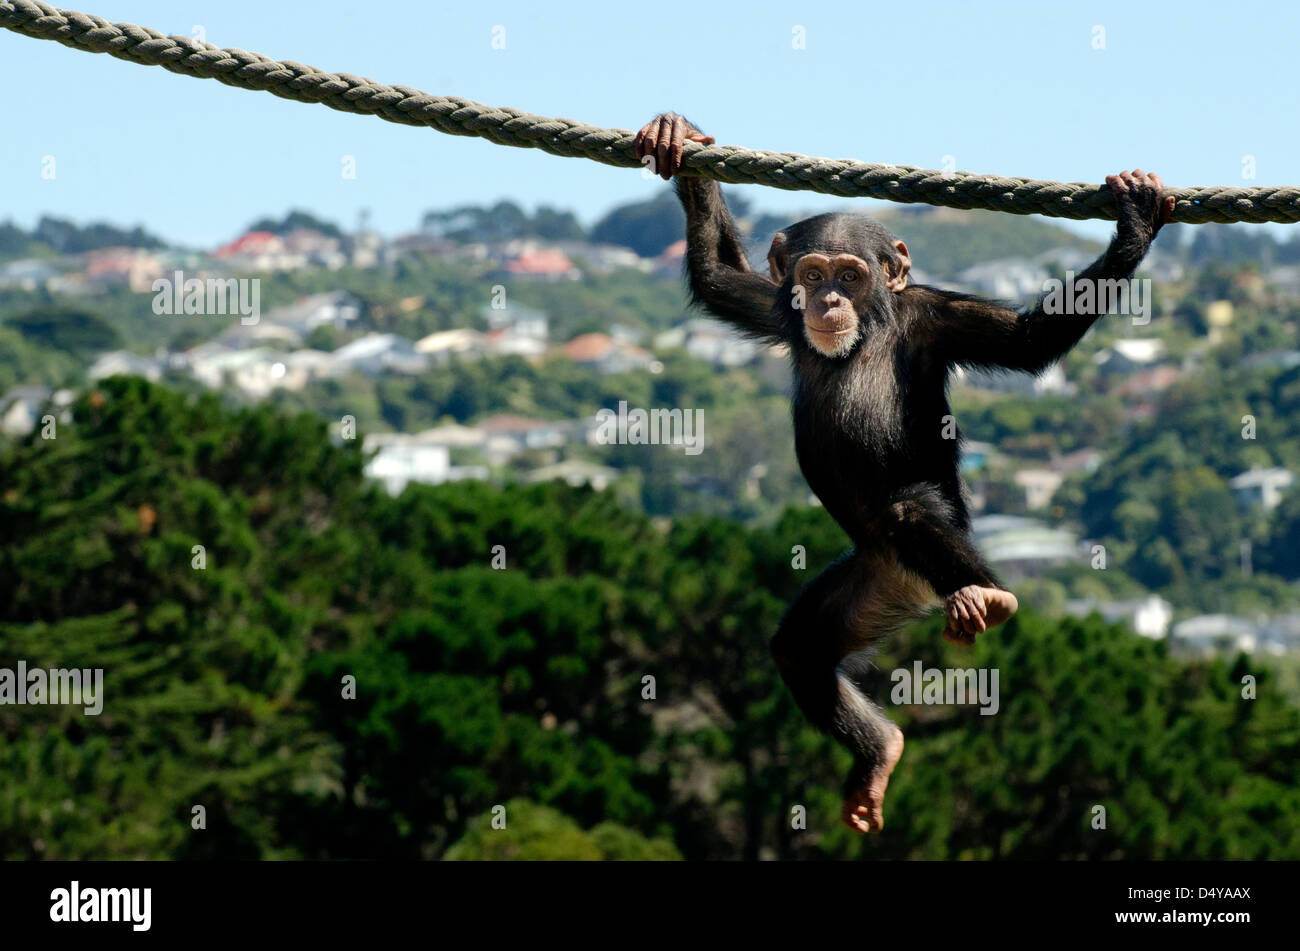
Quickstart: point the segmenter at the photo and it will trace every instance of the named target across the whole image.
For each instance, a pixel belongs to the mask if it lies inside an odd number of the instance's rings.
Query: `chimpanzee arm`
[[[1092,283],[1094,306],[1086,313],[1046,313],[1046,296],[1031,310],[1019,313],[993,302],[966,295],[916,288],[922,313],[917,328],[922,344],[933,348],[950,364],[998,367],[1039,373],[1064,356],[1105,312],[1098,282],[1130,279],[1146,254],[1155,235],[1172,211],[1174,198],[1160,198],[1162,184],[1157,176],[1138,171],[1108,178],[1118,203],[1118,232],[1103,255],[1074,280],[1076,288]]]
[[[704,179],[678,177],[676,187],[687,216],[686,270],[693,300],[743,332],[759,338],[782,340],[786,337],[785,325],[773,314],[776,286],[767,276],[750,271],[736,227],[716,182]]]
[[[717,183],[709,179],[677,177],[676,188],[686,214],[686,270],[693,301],[748,335],[776,342],[787,338],[785,324],[772,313],[777,285],[765,275],[751,272],[743,250],[743,243]],[[655,156],[656,170],[667,179],[680,169],[683,142],[687,140],[712,142],[683,117],[668,113],[654,119],[637,134],[636,147],[638,157]]]

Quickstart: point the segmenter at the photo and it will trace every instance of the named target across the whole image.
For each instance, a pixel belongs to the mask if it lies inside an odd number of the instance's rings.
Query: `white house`
[[[448,480],[451,468],[449,450],[444,446],[394,443],[382,446],[374,457],[367,462],[364,471],[367,477],[382,482],[389,493],[395,495],[401,493],[409,482],[439,484]]]
[[[162,378],[162,368],[158,360],[134,354],[124,350],[119,350],[101,354],[87,371],[88,378],[92,381],[116,375],[129,375],[140,376],[155,382]]]
[[[1166,635],[1173,616],[1173,607],[1169,602],[1153,594],[1145,598],[1116,601],[1097,601],[1089,599],[1071,600],[1066,602],[1064,609],[1068,615],[1083,617],[1095,611],[1108,622],[1125,621],[1140,635],[1152,639],[1163,639]]]
[[[421,372],[428,367],[429,361],[427,356],[416,351],[411,341],[395,334],[370,333],[335,350],[333,356],[336,367],[343,369],[353,369],[366,374],[375,375],[386,372],[411,373]]]
[[[1285,468],[1276,467],[1267,469],[1253,468],[1230,479],[1229,484],[1242,503],[1251,506],[1261,506],[1267,511],[1277,508],[1288,489],[1294,484],[1295,476]]]

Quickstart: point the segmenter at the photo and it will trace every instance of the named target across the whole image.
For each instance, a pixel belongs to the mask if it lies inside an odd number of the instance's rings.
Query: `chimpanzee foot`
[[[970,585],[958,590],[945,599],[945,611],[948,622],[942,635],[951,642],[969,646],[974,643],[976,635],[1007,621],[1018,610],[1018,601],[1012,593],[1003,589]]]
[[[899,729],[891,725],[892,732],[888,737],[883,761],[860,787],[848,795],[843,803],[842,820],[848,827],[859,833],[879,832],[883,827],[883,801],[890,775],[901,757],[904,746],[904,737]]]

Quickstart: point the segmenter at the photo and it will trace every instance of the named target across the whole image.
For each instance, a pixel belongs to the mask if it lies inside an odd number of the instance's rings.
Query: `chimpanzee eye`
[[[805,276],[805,281],[812,282],[816,282],[821,280],[822,276],[820,272],[816,270],[809,270]]]
[[[859,279],[859,275],[856,270],[847,270],[841,273],[841,280],[847,283],[851,283]]]

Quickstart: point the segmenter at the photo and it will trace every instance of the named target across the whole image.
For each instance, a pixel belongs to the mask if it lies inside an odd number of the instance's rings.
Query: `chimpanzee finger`
[[[636,142],[637,155],[640,160],[648,156],[654,154],[656,134],[659,124],[658,117],[648,123],[638,132]]]
[[[684,140],[689,130],[686,120],[681,116],[676,116],[673,123],[672,132],[669,142],[670,150],[669,160],[670,164],[669,172],[674,175],[680,170],[682,162]]]
[[[965,603],[960,598],[956,603],[961,624],[960,625],[963,630],[969,631],[970,613]]]
[[[673,171],[671,164],[671,150],[674,133],[674,125],[678,116],[669,112],[662,117],[656,143],[656,157],[659,174],[663,179],[668,180],[672,177]]]

